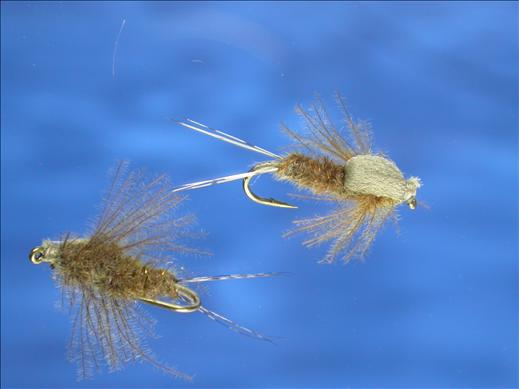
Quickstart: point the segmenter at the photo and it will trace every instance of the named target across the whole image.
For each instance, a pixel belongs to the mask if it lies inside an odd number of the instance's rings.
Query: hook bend
[[[175,311],[181,313],[188,313],[196,311],[201,307],[201,302],[197,293],[183,285],[176,284],[176,290],[179,296],[180,297],[189,302],[190,303],[185,305],[175,304],[159,300],[144,298],[138,298],[140,301],[163,308]]]
[[[258,164],[249,171],[257,173],[244,178],[242,183],[244,192],[249,199],[257,203],[264,205],[277,207],[294,209],[299,207],[271,198],[264,198],[255,194],[250,187],[251,181],[254,176],[267,173],[273,173],[272,164]]]

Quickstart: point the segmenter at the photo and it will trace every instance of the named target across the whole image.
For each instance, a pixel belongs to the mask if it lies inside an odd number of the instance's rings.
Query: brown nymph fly
[[[73,327],[69,356],[78,363],[80,378],[86,377],[106,363],[111,370],[119,369],[127,361],[143,360],[174,376],[189,380],[190,376],[157,361],[145,344],[146,335],[152,335],[153,321],[148,318],[137,303],[141,302],[178,312],[202,312],[212,319],[240,333],[264,340],[268,338],[254,331],[239,325],[203,306],[197,293],[186,285],[216,280],[268,277],[274,274],[243,274],[208,277],[183,277],[171,267],[171,255],[177,253],[198,252],[178,243],[178,239],[191,221],[190,217],[172,217],[171,212],[184,198],[172,193],[170,186],[164,175],[147,182],[141,172],[127,172],[126,163],[120,163],[116,170],[101,213],[91,233],[84,237],[77,237],[67,234],[59,241],[44,240],[41,246],[35,247],[30,253],[30,260],[35,264],[48,263],[53,270],[54,277],[61,287],[73,313]]]
[[[294,222],[298,227],[292,232],[307,231],[312,237],[304,242],[308,246],[314,246],[328,241],[332,242],[327,254],[322,262],[330,263],[340,256],[345,262],[356,256],[362,257],[370,246],[382,225],[390,218],[396,219],[396,207],[405,203],[413,210],[417,206],[416,191],[422,185],[418,177],[406,178],[393,161],[383,154],[372,152],[370,128],[368,123],[354,120],[347,109],[342,97],[337,93],[337,101],[343,116],[341,127],[335,125],[319,98],[308,110],[298,105],[296,111],[303,118],[306,131],[300,134],[284,126],[282,127],[296,143],[297,149],[285,155],[276,154],[218,130],[213,129],[189,119],[177,123],[185,127],[266,156],[272,159],[254,165],[249,172],[184,185],[175,191],[189,190],[242,179],[244,192],[251,200],[266,205],[287,208],[297,207],[274,199],[260,197],[251,190],[250,181],[255,176],[270,173],[279,180],[291,182],[297,187],[312,192],[314,199],[336,202],[336,209],[327,215]],[[349,131],[345,135],[344,127]]]

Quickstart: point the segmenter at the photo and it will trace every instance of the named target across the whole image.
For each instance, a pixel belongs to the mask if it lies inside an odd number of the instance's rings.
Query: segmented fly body
[[[336,209],[327,215],[308,219],[295,221],[296,229],[290,233],[301,231],[310,233],[311,237],[304,242],[308,247],[331,241],[331,246],[322,262],[333,263],[340,256],[345,262],[356,256],[362,257],[370,246],[382,225],[390,218],[396,219],[396,207],[405,203],[413,210],[417,206],[416,191],[422,184],[417,176],[406,179],[395,163],[385,155],[372,152],[370,129],[368,123],[354,120],[347,109],[342,97],[338,93],[337,100],[343,116],[342,126],[338,128],[319,99],[308,110],[298,105],[297,112],[303,118],[306,132],[299,133],[286,127],[283,128],[295,142],[295,150],[285,155],[276,154],[218,130],[213,129],[189,119],[178,123],[185,127],[266,156],[271,159],[254,165],[248,172],[187,184],[174,189],[179,192],[242,179],[244,192],[252,200],[261,204],[286,208],[297,208],[292,205],[270,198],[264,198],[255,194],[250,187],[252,177],[269,173],[279,180],[290,182],[300,189],[311,191],[314,199],[336,202]],[[342,127],[347,127],[347,135]]]
[[[126,172],[126,163],[121,163],[117,168],[101,214],[91,233],[85,237],[78,238],[67,234],[59,241],[45,240],[31,251],[30,260],[35,264],[48,263],[53,270],[53,274],[69,303],[73,316],[73,327],[69,356],[78,363],[80,378],[86,377],[106,363],[111,370],[119,369],[125,362],[138,360],[145,361],[174,376],[189,380],[190,376],[158,361],[147,348],[145,343],[146,337],[153,335],[153,322],[140,307],[138,301],[178,312],[201,312],[216,321],[240,333],[264,340],[271,340],[262,334],[241,326],[203,306],[197,293],[187,285],[218,280],[270,277],[275,273],[245,274],[202,277],[183,277],[171,264],[171,255],[176,253],[199,252],[178,243],[178,238],[185,234],[185,227],[191,223],[191,217],[173,217],[171,211],[181,203],[182,197],[173,193],[164,175],[148,182],[141,172]]]

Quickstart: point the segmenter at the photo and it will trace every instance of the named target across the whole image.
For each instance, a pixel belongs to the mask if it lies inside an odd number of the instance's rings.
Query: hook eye
[[[407,202],[408,207],[412,210],[415,210],[417,205],[417,201],[415,197],[413,195]]]
[[[176,284],[175,286],[178,296],[189,303],[185,305],[173,304],[168,302],[157,300],[145,298],[138,298],[138,300],[145,302],[152,305],[182,313],[189,313],[197,310],[201,307],[201,302],[197,293],[190,289],[180,284]]]
[[[30,251],[29,257],[30,259],[33,264],[42,264],[45,251],[45,250],[42,246],[38,246],[34,248]]]

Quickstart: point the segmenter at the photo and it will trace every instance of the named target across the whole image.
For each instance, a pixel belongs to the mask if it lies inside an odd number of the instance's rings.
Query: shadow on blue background
[[[179,386],[200,387],[517,387],[518,346],[517,227],[518,220],[517,97],[517,3],[272,3],[117,3],[1,3],[2,228],[1,265],[2,295],[2,387],[153,387]],[[152,308],[145,308],[158,320],[157,331],[162,337],[151,345],[160,359],[196,376],[192,384],[173,380],[142,363],[77,384],[75,367],[64,358],[71,321],[54,307],[59,295],[46,268],[31,266],[27,252],[43,238],[58,238],[64,231],[84,232],[107,183],[106,173],[118,159],[131,159],[133,167],[145,167],[152,173],[167,172],[177,184],[244,171],[262,157],[175,126],[169,118],[189,117],[227,131],[273,151],[282,151],[289,140],[278,130],[281,121],[296,129],[301,124],[292,109],[298,103],[308,104],[319,91],[331,105],[333,90],[343,91],[355,117],[372,120],[377,149],[388,153],[407,175],[419,175],[425,184],[418,194],[432,209],[401,210],[400,234],[390,224],[382,231],[365,262],[331,266],[317,265],[326,248],[304,249],[301,237],[281,239],[293,219],[323,213],[323,205],[298,200],[300,211],[264,208],[245,199],[237,183],[192,192],[183,210],[198,214],[199,227],[210,234],[197,244],[216,253],[211,258],[179,258],[194,275],[288,270],[293,276],[208,285],[203,304],[245,325],[286,339],[274,346],[240,336],[198,314],[178,315]],[[295,189],[264,177],[256,183],[257,191],[282,198]],[[123,20],[127,20],[119,38],[113,75],[114,44]]]

